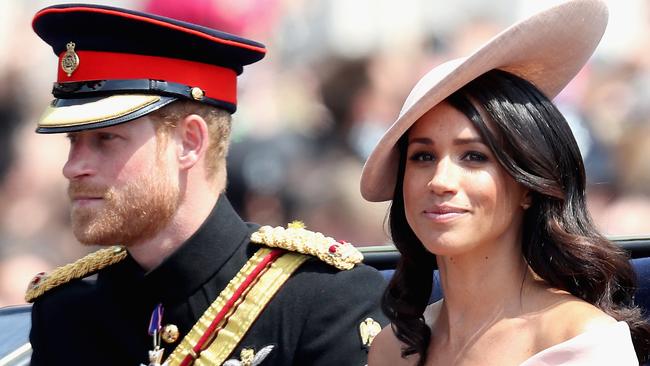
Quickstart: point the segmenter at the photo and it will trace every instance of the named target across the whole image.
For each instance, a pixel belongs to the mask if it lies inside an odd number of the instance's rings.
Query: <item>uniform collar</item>
[[[147,273],[129,256],[121,265],[115,266],[105,273],[101,273],[99,279],[101,283],[103,279],[112,282],[116,282],[123,286],[138,283],[137,291],[143,291],[149,295],[153,301],[174,302],[186,298],[197,291],[208,279],[216,274],[240,246],[247,244],[254,228],[246,224],[237,214],[225,196],[221,195],[210,214],[200,228],[181,246],[158,266]]]

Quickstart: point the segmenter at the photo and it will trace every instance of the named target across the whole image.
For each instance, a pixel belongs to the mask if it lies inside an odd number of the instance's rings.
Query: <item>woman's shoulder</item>
[[[565,292],[554,290],[549,290],[549,295],[544,304],[540,313],[539,322],[541,332],[538,335],[542,341],[546,338],[547,342],[551,345],[565,341],[586,332],[604,327],[610,326],[617,323],[615,319],[597,307],[585,301]]]
[[[368,366],[377,366],[388,365],[386,366],[415,365],[417,362],[418,355],[412,355],[402,359],[401,355],[402,349],[404,345],[396,336],[390,324],[384,327],[380,333],[374,338],[368,359]],[[438,316],[442,305],[442,299],[427,306],[423,314],[426,323],[430,328]]]
[[[535,321],[537,329],[536,335],[537,347],[540,351],[528,360],[522,366],[542,364],[553,365],[607,365],[611,364],[624,365],[638,365],[628,325],[624,322],[618,322],[599,308],[585,301],[565,292],[554,290],[549,290],[549,294],[545,298]],[[607,363],[613,359],[615,363]]]
[[[390,324],[384,328],[374,339],[368,356],[368,366],[380,366],[385,365],[389,366],[408,365],[416,365],[415,357],[408,357],[405,359],[401,357],[401,352],[403,344],[398,340],[394,333]]]
[[[630,330],[627,323],[621,321],[608,324],[600,324],[574,337],[545,349],[534,355],[519,366],[547,365],[552,366],[561,366],[565,365],[580,366],[609,365],[638,366],[639,364],[631,338]]]

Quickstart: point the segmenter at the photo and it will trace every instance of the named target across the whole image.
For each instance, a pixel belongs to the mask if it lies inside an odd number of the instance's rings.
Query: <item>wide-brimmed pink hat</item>
[[[600,0],[577,0],[567,2],[544,11],[511,26],[490,40],[467,57],[450,61],[437,66],[422,77],[411,91],[404,104],[397,119],[382,137],[365,163],[360,182],[361,194],[368,201],[378,202],[392,199],[397,178],[399,154],[396,144],[402,135],[424,114],[446,98],[477,77],[493,69],[505,70],[531,82],[550,99],[554,98],[582,68],[594,51],[606,28],[608,16],[607,6]]]

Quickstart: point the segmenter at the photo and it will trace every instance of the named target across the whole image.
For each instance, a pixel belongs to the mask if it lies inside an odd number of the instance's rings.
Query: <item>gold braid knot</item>
[[[57,268],[48,274],[42,273],[37,274],[29,283],[25,298],[26,302],[32,302],[46,292],[70,281],[88,276],[95,273],[100,270],[116,263],[126,258],[127,254],[126,249],[120,246],[113,247],[99,250],[88,255],[72,263]]]
[[[363,254],[351,244],[343,241],[338,241],[330,237],[326,237],[322,233],[306,230],[302,224],[294,222],[290,224],[287,228],[279,227],[263,226],[256,232],[251,235],[251,241],[258,244],[285,249],[291,251],[314,256],[335,267],[342,270],[348,270],[352,268],[363,260]]]

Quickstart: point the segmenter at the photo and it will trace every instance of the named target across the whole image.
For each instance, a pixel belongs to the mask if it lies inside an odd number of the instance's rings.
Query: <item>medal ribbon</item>
[[[153,341],[154,349],[160,346],[160,336],[161,324],[163,313],[163,307],[161,303],[157,304],[152,313],[148,329],[148,334],[153,337]]]

